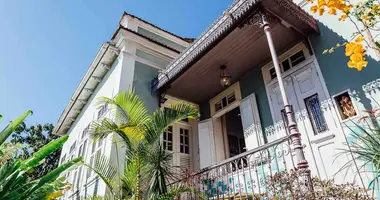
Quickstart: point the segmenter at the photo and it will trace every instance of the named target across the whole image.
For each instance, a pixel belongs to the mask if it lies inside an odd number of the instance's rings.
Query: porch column
[[[292,107],[289,103],[286,91],[284,85],[282,77],[281,70],[279,65],[278,58],[272,38],[271,33],[271,29],[269,25],[268,17],[264,12],[259,12],[261,20],[261,26],[264,30],[268,43],[272,59],[277,77],[281,95],[283,101],[286,114],[289,123],[288,127],[289,133],[294,136],[291,138],[295,151],[297,159],[297,167],[300,171],[306,182],[309,189],[313,191],[313,187],[311,183],[311,178],[308,163],[305,157],[301,140],[301,135],[298,129],[297,123],[294,119],[294,113]]]

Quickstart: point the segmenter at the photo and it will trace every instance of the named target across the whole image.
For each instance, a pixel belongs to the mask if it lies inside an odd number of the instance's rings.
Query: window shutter
[[[247,151],[255,148],[264,144],[264,140],[261,125],[260,117],[258,111],[257,103],[256,100],[255,95],[254,93],[243,99],[240,105],[240,109],[243,128]]]
[[[212,121],[211,119],[207,119],[198,123],[198,128],[199,148],[200,165],[200,169],[202,169],[211,166],[214,162],[215,158],[214,141],[213,134]]]

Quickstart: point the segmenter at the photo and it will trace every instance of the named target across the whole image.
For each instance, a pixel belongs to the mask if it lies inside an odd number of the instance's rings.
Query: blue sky
[[[122,13],[126,11],[169,31],[184,37],[197,37],[233,2],[230,0],[106,0],[0,0],[0,114],[4,115],[0,124],[0,128],[4,127],[6,123],[30,108],[35,113],[27,119],[27,124],[44,123],[51,123],[55,124],[103,41],[108,41],[117,27]]]

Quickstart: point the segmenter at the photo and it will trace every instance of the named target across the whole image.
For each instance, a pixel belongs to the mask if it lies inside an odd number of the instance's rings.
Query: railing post
[[[289,103],[286,91],[284,85],[280,68],[274,44],[272,38],[270,25],[268,20],[268,16],[264,13],[260,11],[259,13],[261,20],[261,26],[264,30],[268,43],[272,59],[277,77],[278,83],[280,88],[281,96],[283,101],[287,119],[288,119],[289,125],[288,123],[289,134],[294,135],[291,139],[296,155],[297,159],[297,168],[301,174],[301,175],[304,180],[306,185],[310,191],[313,191],[313,187],[312,185],[310,172],[308,163],[305,157],[301,140],[301,135],[298,129],[297,123],[294,119],[294,113],[290,104]]]

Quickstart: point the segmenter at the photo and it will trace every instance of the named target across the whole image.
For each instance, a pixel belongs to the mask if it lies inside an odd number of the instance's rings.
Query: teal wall
[[[330,95],[333,95],[347,89],[355,91],[366,109],[371,109],[370,100],[366,98],[361,87],[365,84],[376,79],[380,78],[380,64],[376,61],[369,57],[368,58],[368,66],[359,73],[356,69],[352,69],[347,66],[348,57],[344,53],[346,48],[338,48],[333,54],[322,54],[324,49],[328,49],[334,46],[338,43],[344,42],[345,40],[323,24],[319,23],[320,35],[312,36],[310,39],[318,62],[328,89]]]
[[[149,31],[143,28],[139,27],[138,28],[137,32],[145,36],[154,40],[177,50],[180,51],[185,50],[183,49],[187,48],[174,42],[156,34]]]
[[[164,60],[157,57],[146,52],[142,51],[138,49],[136,51],[136,56],[137,56],[146,60],[153,62],[159,66],[163,68],[165,68],[169,65],[169,61]]]
[[[140,96],[142,98],[150,113],[153,113],[158,107],[158,105],[159,99],[157,94],[151,92],[151,80],[152,80],[157,76],[158,72],[158,70],[149,66],[136,61],[135,63],[135,67],[133,83],[134,89],[136,94]]]
[[[199,103],[200,113],[200,120],[204,120],[210,118],[211,116],[210,109],[210,105],[209,101],[206,101],[204,102],[200,104]]]
[[[262,125],[263,129],[264,128],[273,124],[273,122],[271,114],[268,100],[264,82],[260,68],[258,68],[248,73],[244,76],[242,77],[240,81],[240,85],[242,96],[242,98],[244,98],[255,92],[255,95],[259,112],[260,118]]]
[[[273,122],[270,111],[269,103],[267,97],[265,86],[263,79],[262,74],[260,69],[256,69],[246,74],[246,75],[241,78],[240,82],[240,86],[243,99],[253,93],[255,93],[256,98],[260,116],[262,125],[263,129],[264,128],[273,124]],[[210,118],[210,107],[209,100],[200,104],[201,121],[202,120]]]

